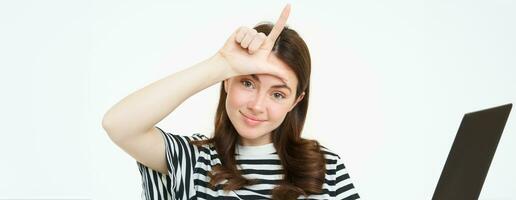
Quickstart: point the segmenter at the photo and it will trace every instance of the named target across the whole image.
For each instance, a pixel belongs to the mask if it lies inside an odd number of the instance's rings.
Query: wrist
[[[208,59],[209,65],[215,67],[221,76],[222,79],[224,80],[231,77],[239,75],[232,70],[231,66],[227,61],[225,57],[219,52],[217,52],[217,53]]]

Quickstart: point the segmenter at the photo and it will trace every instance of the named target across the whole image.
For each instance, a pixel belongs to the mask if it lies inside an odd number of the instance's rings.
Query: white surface
[[[311,96],[305,136],[315,138],[341,155],[361,196],[365,199],[430,199],[463,114],[469,112],[516,101],[516,38],[516,3],[512,1],[377,1],[336,1],[320,4],[292,1],[292,11],[288,24],[300,33],[310,48],[313,63]],[[178,71],[208,57],[221,47],[231,32],[241,25],[252,26],[261,21],[275,21],[286,2],[260,1],[252,4],[240,2],[197,3],[102,1],[1,1],[0,6],[1,125],[0,156],[2,163],[0,170],[0,198],[76,198],[102,200],[117,199],[139,199],[141,190],[139,173],[135,161],[111,142],[101,127],[102,116],[111,106],[130,93],[167,75]],[[516,151],[515,110],[510,116],[481,194],[481,199],[516,199],[516,171],[516,161],[513,156]],[[158,125],[167,131],[186,134],[211,131],[219,85],[215,85],[193,96]]]

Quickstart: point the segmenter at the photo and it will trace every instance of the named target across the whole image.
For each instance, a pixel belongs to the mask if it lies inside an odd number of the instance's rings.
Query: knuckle
[[[249,48],[250,48],[254,49],[257,45],[258,41],[256,39],[254,40],[250,43]]]
[[[264,41],[267,37],[262,33],[263,34],[259,34],[257,37],[262,41]]]
[[[243,40],[241,44],[241,45],[243,48],[247,48],[250,42],[248,38],[247,38]]]
[[[237,43],[241,43],[242,39],[242,37],[238,35],[237,36],[235,39]]]
[[[250,39],[251,37],[248,35],[246,35],[242,40],[243,43],[247,43]]]
[[[250,36],[255,37],[253,36],[257,34],[256,33],[252,31],[248,31],[247,34]]]

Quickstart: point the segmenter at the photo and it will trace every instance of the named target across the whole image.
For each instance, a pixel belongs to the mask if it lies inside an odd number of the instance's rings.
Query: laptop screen
[[[504,128],[512,106],[512,103],[500,106],[465,114],[463,118],[449,154],[437,185],[432,199],[441,200],[453,199],[454,200],[468,199],[469,200],[478,198]]]

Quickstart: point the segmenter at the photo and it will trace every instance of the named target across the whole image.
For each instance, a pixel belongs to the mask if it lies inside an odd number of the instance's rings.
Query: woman
[[[314,140],[303,139],[300,135],[305,121],[308,106],[310,69],[310,56],[307,46],[295,31],[285,26],[290,10],[290,5],[286,5],[276,25],[261,24],[251,29],[242,26],[232,34],[221,49],[212,57],[189,68],[158,81],[126,97],[107,112],[103,120],[103,127],[114,142],[137,160],[143,182],[142,199],[295,199],[299,198],[318,199],[355,199],[359,198],[340,157]],[[166,132],[155,126],[159,122],[190,96],[210,86],[222,81],[219,102],[216,114],[214,136],[210,138],[201,134],[183,136]]]

